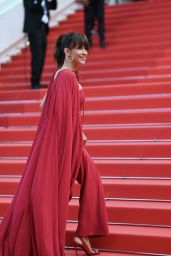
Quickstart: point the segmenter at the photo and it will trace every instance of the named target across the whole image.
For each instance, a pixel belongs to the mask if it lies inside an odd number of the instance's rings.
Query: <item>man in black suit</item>
[[[57,0],[24,0],[25,17],[24,22],[24,27],[23,31],[27,33],[28,33],[28,37],[30,42],[31,56],[31,85],[33,89],[37,89],[41,88],[40,82],[45,58],[46,48],[46,39],[49,27],[48,27],[50,15],[49,17],[49,10],[58,8],[57,7]]]
[[[85,33],[87,36],[91,47],[92,45],[92,40],[91,38],[92,30],[96,19],[98,23],[98,31],[100,42],[100,47],[103,48],[105,47],[105,34],[104,15],[104,7],[105,1],[103,0],[77,0],[82,3],[83,3],[84,7],[84,15],[85,29]]]

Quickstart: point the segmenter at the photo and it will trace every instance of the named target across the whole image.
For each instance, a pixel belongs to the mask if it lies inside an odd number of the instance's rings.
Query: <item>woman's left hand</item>
[[[85,134],[84,133],[83,131],[82,134],[83,143],[85,146],[87,142],[87,138]]]
[[[44,97],[41,101],[40,106],[39,106],[42,111],[45,101],[46,97],[46,93]]]

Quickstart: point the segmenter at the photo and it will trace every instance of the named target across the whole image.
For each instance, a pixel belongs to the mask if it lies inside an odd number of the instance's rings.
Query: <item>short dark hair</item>
[[[63,65],[65,58],[64,48],[66,48],[70,49],[70,50],[74,48],[79,48],[77,49],[85,48],[88,52],[90,48],[88,40],[85,34],[80,33],[76,32],[68,32],[70,33],[63,34],[58,37],[56,41],[54,56],[54,58],[58,65],[58,67],[61,67]]]

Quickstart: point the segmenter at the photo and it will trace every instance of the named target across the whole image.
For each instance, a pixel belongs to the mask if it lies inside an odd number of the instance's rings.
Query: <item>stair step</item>
[[[144,15],[144,13],[137,11],[136,17],[134,13],[133,17],[131,14],[123,13],[119,17],[116,13],[116,17],[113,13],[107,17],[105,21],[106,27],[106,31],[108,32],[112,27],[117,29],[122,27],[124,32],[124,27],[128,27],[129,25],[130,31],[134,26],[134,28],[140,26],[140,29],[143,28],[142,24],[144,23],[144,31],[146,27],[146,25],[151,25],[152,22],[155,28],[156,27],[161,28],[164,22],[166,26],[170,24],[170,13],[171,7],[166,9],[168,10],[162,10],[162,9],[157,12],[154,13],[148,12]],[[50,37],[51,38],[53,38],[55,34],[54,32],[57,32],[56,36],[62,32],[74,31],[75,29],[79,30],[83,30],[83,26],[79,25],[84,23],[84,17],[82,13],[81,14],[77,16],[77,23],[76,21],[71,19],[69,23],[68,20],[62,21],[59,26],[55,27],[51,30]],[[115,30],[113,30],[113,33],[115,33]]]
[[[98,157],[135,157],[139,158],[150,157],[166,157],[171,158],[171,142],[131,142],[127,141],[129,142],[88,142],[86,147],[91,156]],[[1,142],[0,145],[0,157],[9,157],[13,156],[20,157],[22,156],[27,157],[31,149],[32,142],[18,143],[19,142],[13,143],[5,143]]]
[[[171,182],[170,180],[161,180],[163,181],[155,180],[149,180],[119,179],[102,179],[106,198],[124,198],[149,199],[166,200],[170,200],[171,198],[169,194]],[[75,196],[79,196],[80,187],[77,183],[74,188],[74,192],[73,195]]]
[[[134,20],[141,21],[143,20],[148,22],[152,20],[157,22],[157,16],[159,16],[165,18],[164,20],[167,20],[169,17],[169,11],[171,8],[171,6],[170,5],[162,6],[162,8],[156,7],[158,8],[152,9],[154,8],[154,4],[152,4],[150,10],[150,4],[148,10],[143,4],[143,8],[137,7],[134,10],[134,6],[130,6],[133,7],[125,11],[122,8],[122,11],[118,12],[120,11],[116,8],[112,9],[106,7],[105,11],[108,16],[107,17],[106,22],[110,23],[110,18],[112,18],[112,21],[119,21],[124,20],[124,22],[120,25],[125,24],[125,20],[126,21],[129,23],[133,23]],[[77,15],[72,14],[67,17],[69,18],[65,20],[60,22],[60,28],[65,28],[65,25],[69,24],[67,25],[73,24],[75,25],[80,24],[79,22],[83,21],[83,15],[81,11],[77,11]],[[70,19],[70,23],[68,24],[68,19]],[[163,21],[163,19],[160,20]]]
[[[120,224],[141,225],[148,225],[152,226],[152,225],[156,226],[160,225],[165,226],[171,226],[171,221],[170,217],[171,211],[171,204],[164,202],[143,202],[117,201],[107,200],[106,205],[108,217],[108,221],[111,222]],[[69,209],[68,220],[77,220],[78,222],[78,217],[79,203],[78,199],[72,199],[69,205]],[[0,216],[4,216],[13,198],[4,197],[0,197]]]
[[[170,123],[171,121],[171,109],[169,108],[165,108],[161,109],[155,108],[157,109],[149,109],[127,110],[95,111],[85,111],[84,120],[84,124],[115,124],[130,123],[128,124],[135,123],[146,123],[151,122],[156,123],[154,122],[161,123]],[[28,113],[18,114],[14,113],[16,114],[10,114],[0,115],[0,123],[1,127],[18,126],[31,126],[38,125],[38,122],[40,117],[40,113]]]
[[[137,58],[148,59],[157,57],[164,56],[164,51],[155,50],[155,48],[153,51],[147,50],[141,51],[136,51],[130,52],[129,49],[127,51],[122,53],[122,52],[113,51],[112,54],[109,50],[106,54],[106,52],[101,52],[101,54],[95,55],[92,53],[89,54],[88,59],[89,62],[94,61],[102,61],[102,58],[105,62],[106,61],[109,59],[114,58],[116,62],[117,61],[124,60],[129,58],[129,60],[137,60]],[[26,56],[20,55],[18,55],[14,62],[16,66],[17,65],[25,64],[26,67],[28,63],[29,65],[29,59],[25,60]],[[48,55],[46,59],[46,64],[54,64],[54,62],[51,55]],[[155,40],[160,40],[160,38],[155,38],[151,37],[149,41],[151,43],[157,41]],[[138,40],[141,42],[147,38],[145,36],[143,40],[143,38],[140,37],[136,39],[137,42]],[[135,40],[135,39],[136,38],[131,38],[128,40],[128,44],[131,41]],[[161,35],[161,39],[163,36],[164,35]],[[112,44],[111,40],[110,43],[111,44]],[[148,42],[146,41],[145,41],[146,43]],[[24,71],[24,66],[23,69]]]
[[[97,72],[90,72],[92,71],[85,72],[81,72],[81,75],[82,79],[86,79],[91,78],[91,79],[96,78],[103,78],[118,77],[122,76],[125,77],[130,76],[134,76],[147,75],[147,68],[146,68],[143,70],[138,69],[132,70],[120,71],[116,71],[113,69],[108,70],[102,69],[101,69],[100,73],[96,71]],[[27,77],[27,81],[31,80],[30,79],[30,75],[29,73],[26,77],[22,75],[17,76],[13,75],[13,77],[9,75],[7,78],[6,75],[2,75],[0,79],[0,82],[5,85],[6,84],[11,83],[15,80],[19,82],[17,83],[25,83]],[[44,72],[42,79],[46,81],[46,80],[50,80],[52,73],[46,73]],[[160,71],[160,70],[157,72],[155,71],[156,74],[162,74],[164,73],[169,74],[170,70]],[[151,72],[152,74],[152,71]]]
[[[158,41],[156,42],[144,42],[136,44],[133,43],[128,45],[123,44],[111,45],[110,48],[108,46],[105,50],[105,52],[109,53],[111,51],[115,52],[115,53],[120,51],[121,52],[128,52],[128,50],[133,53],[134,51],[137,52],[142,52],[151,50],[152,51],[164,51],[165,53],[165,50],[170,48],[171,44],[169,41]],[[96,54],[101,54],[101,49],[98,47],[94,47],[91,51],[91,55]],[[51,56],[53,55],[54,47],[53,43],[52,45],[49,45],[49,47],[47,50],[47,54]],[[26,51],[22,52],[23,57],[25,57],[30,58],[31,55],[29,50],[24,50]],[[88,61],[86,64],[86,71],[89,66],[91,62]],[[7,70],[3,69],[2,74],[7,73]],[[130,34],[130,30],[127,30],[126,33]],[[154,29],[152,26],[151,31]],[[120,28],[118,31],[119,34],[120,30]],[[170,31],[170,27],[169,25],[169,29]],[[108,61],[111,62],[111,60]],[[31,67],[26,67],[29,68]],[[116,66],[116,63],[115,64]]]
[[[16,75],[20,75],[22,74],[26,77],[29,73],[30,75],[30,67],[29,62],[30,54],[28,50],[27,52],[25,52],[21,55],[16,55],[18,56],[14,58],[19,62],[17,66],[16,65],[14,66],[10,64],[5,64],[1,66],[6,66],[0,72],[3,75],[14,75],[14,70]],[[124,51],[127,52],[136,51],[136,47],[137,48],[137,52],[141,50],[145,51],[151,49],[155,49],[159,50],[162,43],[164,44],[164,42],[159,42],[161,43],[155,42],[150,44],[149,43],[137,45],[138,44],[126,45],[119,45],[115,46],[115,47],[111,45],[110,48],[106,48],[106,52],[110,53],[111,49],[114,52],[120,52],[124,53]],[[111,65],[109,66],[116,67],[122,62],[122,66],[125,67],[127,63],[127,67],[134,65],[134,67],[138,66],[145,64],[143,65],[151,64],[155,63],[155,59],[151,59],[147,58],[145,59],[137,59],[133,60],[129,59],[125,59],[114,63],[110,60],[106,60],[106,64],[107,63]],[[96,65],[101,65],[105,68],[107,67],[104,62],[104,59],[102,63],[101,60],[95,61],[94,57],[92,60],[87,62],[86,65],[86,70],[93,70],[89,67]],[[45,65],[45,73],[47,70],[53,73],[56,68],[56,66],[54,62],[48,65]],[[94,48],[91,55],[97,55],[101,54],[100,49],[98,48]],[[168,42],[168,48],[170,48],[170,42]],[[25,58],[29,59],[25,63]],[[52,48],[50,56],[52,53],[53,49]],[[165,57],[164,61],[167,60]],[[133,64],[136,62],[136,65]],[[93,68],[96,69],[96,66]],[[15,62],[15,60],[12,61]]]
[[[171,205],[170,203],[162,202],[146,202],[124,201],[117,201],[107,200],[106,203],[108,219],[109,222],[124,224],[128,223],[134,225],[162,225],[171,226],[170,214],[171,212]],[[78,220],[79,201],[75,199],[74,199],[70,202],[68,219],[71,220]],[[0,199],[0,203],[1,205],[1,201]]]
[[[115,126],[111,127],[105,126],[98,127],[94,126],[94,127],[89,126],[87,127],[83,127],[83,129],[89,141],[90,140],[132,140],[146,140],[150,139],[156,141],[162,139],[171,139],[171,125],[168,124],[164,125],[149,125],[145,124],[147,125],[121,126]],[[0,140],[1,142],[6,141],[31,141],[34,139],[36,132],[37,128],[24,128],[20,127],[18,128],[14,128],[0,129]]]
[[[107,252],[103,251],[102,254],[104,256],[141,256],[138,254],[131,254],[123,253]],[[76,254],[76,252],[74,248],[72,249],[74,250],[67,250],[66,248],[65,253],[65,255],[68,256],[75,256]],[[78,254],[79,256],[83,255],[85,256],[85,253],[83,251],[79,250],[78,249]]]
[[[94,79],[103,79],[103,81],[108,80],[106,81],[112,80],[110,81],[123,80],[125,79],[126,81],[132,79],[132,80],[136,78],[141,79],[147,79],[156,78],[165,79],[170,77],[171,67],[171,66],[169,67],[161,68],[161,69],[158,67],[152,68],[147,70],[147,68],[127,69],[123,70],[107,69],[99,69],[98,72],[94,72],[88,71],[84,72],[80,72],[80,76],[82,77],[82,81],[91,81]],[[0,80],[4,87],[7,85],[8,86],[14,86],[15,84],[14,79],[17,81],[18,85],[26,85],[25,78],[23,75],[19,76],[10,76],[10,74],[7,78],[6,75],[2,75]],[[51,72],[45,73],[45,71],[42,77],[43,81],[47,81],[51,79],[52,74]],[[26,79],[30,80],[30,75],[28,75]],[[100,75],[99,73],[100,70]]]
[[[152,177],[156,178],[157,177],[170,178],[171,176],[170,170],[171,168],[171,160],[101,160],[95,159],[94,161],[98,169],[101,176],[111,176],[127,178],[128,177]],[[21,175],[23,172],[25,166],[26,160],[27,159],[18,159],[18,160],[13,157],[13,158],[4,159],[0,158],[0,175]]]
[[[113,68],[126,68],[128,69],[132,67],[142,67],[153,66],[157,63],[161,65],[171,65],[171,58],[167,57],[163,58],[156,58],[158,59],[151,58],[131,59],[125,59],[118,61],[114,63],[110,60],[104,60],[102,61],[101,59],[88,61],[86,64],[86,70],[98,69],[101,68],[105,67],[106,69],[106,65],[110,65]],[[22,58],[17,65],[13,66],[10,64],[1,70],[1,74],[11,75],[12,74],[20,74],[24,72],[28,75],[30,74],[30,65],[24,65],[24,62]],[[55,69],[56,71],[56,66],[54,62],[49,64],[47,63],[45,66],[45,72],[49,72],[54,73]],[[99,55],[98,48],[94,50],[94,54]],[[120,45],[119,49],[116,49],[116,51],[121,51],[123,50]],[[127,47],[129,51],[129,49],[126,45],[122,47]],[[130,47],[135,47],[135,44]],[[80,70],[84,69],[80,67]],[[110,46],[109,50],[112,47]],[[146,46],[149,47],[149,45]],[[154,45],[151,46],[154,47]],[[29,81],[26,82],[29,83]],[[93,51],[92,54],[93,56]]]
[[[167,142],[138,142],[137,143],[131,142],[122,142],[114,143],[116,142],[106,143],[108,142],[101,143],[97,143],[89,142],[91,143],[87,143],[87,149],[90,154],[91,155],[95,157],[141,157],[139,158],[148,157],[171,157],[171,143]]]
[[[97,86],[83,86],[85,95],[86,95],[86,100],[87,102],[87,97],[100,96],[109,96],[113,95],[117,96],[130,95],[139,95],[158,94],[171,93],[171,89],[170,82],[160,83],[145,83],[118,85],[117,84],[112,86],[113,85]],[[42,99],[46,92],[46,89],[34,90],[30,90],[26,89],[28,90],[14,90],[0,91],[0,99],[2,102],[6,100],[38,100]],[[5,90],[5,85],[4,88]]]
[[[85,109],[86,110],[105,110],[126,109],[135,109],[156,108],[170,108],[171,106],[171,94],[163,94],[165,95],[159,94],[161,95],[153,95],[131,96],[122,96],[118,97],[114,96],[104,97],[90,97],[86,98]],[[29,100],[31,101],[24,101],[20,102],[16,101],[11,102],[9,101],[0,102],[0,113],[14,113],[21,112],[19,113],[30,112],[39,112],[40,110],[40,101],[33,101]]]
[[[90,79],[94,79],[98,78],[99,79],[101,78],[109,80],[109,79],[115,81],[115,80],[124,79],[128,79],[129,75],[132,79],[135,77],[142,79],[143,78],[148,78],[146,79],[160,77],[161,79],[164,78],[170,77],[171,67],[170,65],[167,69],[167,67],[163,68],[158,67],[152,68],[150,70],[149,66],[147,71],[147,68],[127,69],[123,70],[111,69],[100,69],[100,67],[98,72],[92,72],[88,70],[87,72],[80,72],[81,78],[82,76],[83,81],[86,81]],[[26,85],[25,78],[23,75],[14,77],[10,76],[10,74],[7,78],[6,75],[2,75],[0,80],[4,87],[7,86],[13,86],[17,83],[11,81],[17,80],[18,85]],[[52,72],[44,73],[42,77],[43,81],[49,81],[52,75]],[[30,80],[30,74],[28,74],[27,79]],[[98,73],[100,70],[100,74]]]
[[[163,51],[149,51],[143,50],[145,51],[130,52],[128,48],[128,52],[106,53],[107,54],[102,53],[94,56],[94,54],[90,54],[88,58],[90,63],[92,61],[102,62],[102,58],[104,62],[112,60],[110,59],[113,58],[114,58],[116,62],[125,61],[130,62],[134,61],[134,62],[138,59],[148,61],[146,60],[153,59],[158,58],[163,57],[165,52]],[[25,73],[25,69],[29,64],[30,66],[29,59],[26,62],[25,59],[26,56],[22,56],[20,55],[14,62],[17,68],[18,67],[23,66],[23,74]],[[54,60],[53,62],[52,56],[48,55],[46,59],[45,65],[54,65]],[[30,82],[28,78],[27,79],[27,74],[24,76],[25,82]],[[154,38],[152,41],[160,40],[160,38]],[[104,73],[99,73],[99,75],[102,75]],[[141,38],[138,40],[140,41],[143,39]],[[170,57],[169,53],[167,56]],[[109,43],[112,44],[112,42]],[[108,48],[110,46],[109,44]],[[6,83],[5,81],[4,84]]]
[[[102,78],[98,77],[91,79],[93,78],[87,78],[82,80],[82,82],[83,86],[87,84],[87,85],[92,86],[104,86],[105,84],[112,85],[116,85],[121,84],[119,85],[131,84],[135,84],[136,82],[145,83],[156,83],[156,82],[161,84],[170,82],[171,76],[170,74],[164,74],[160,75],[156,74],[157,75],[152,75],[148,74],[150,75],[139,75],[122,77],[110,77]],[[10,90],[21,89],[28,89],[29,87],[29,83],[21,82],[12,82],[14,83],[6,82],[8,83],[3,83],[3,85],[0,85],[0,90],[7,90],[12,89]],[[43,80],[42,82],[42,86],[47,88],[48,84],[49,84],[49,80]]]
[[[96,248],[100,248],[102,249],[107,247],[112,250],[118,251],[125,252],[146,253],[151,253],[152,255],[161,254],[170,254],[171,248],[170,240],[171,238],[171,229],[167,228],[135,227],[129,226],[109,225],[110,234],[109,236],[94,238],[92,240],[92,246]],[[66,245],[70,246],[74,246],[74,243],[72,241],[75,230],[77,225],[74,223],[67,223]]]
[[[131,198],[140,199],[144,199],[165,200],[171,200],[171,196],[169,192],[171,184],[171,180],[142,180],[126,179],[122,178],[124,179],[102,179],[106,198],[123,198],[127,199]],[[15,194],[20,180],[20,178],[0,178],[0,194],[5,195],[5,194],[10,195]],[[74,187],[74,190],[73,195],[75,196],[79,196],[80,190],[80,185],[76,183]]]
[[[107,57],[111,56],[117,58],[121,57],[121,56],[125,55],[125,57],[130,56],[134,57],[138,55],[139,56],[143,57],[145,53],[145,55],[152,56],[156,54],[165,53],[167,49],[167,44],[169,50],[171,43],[168,42],[170,41],[161,41],[159,45],[159,43],[152,40],[152,41],[147,42],[143,42],[139,44],[134,44],[134,49],[132,44],[127,46],[125,45],[120,45],[108,47],[107,46],[105,52],[99,50],[101,49],[96,47],[89,52],[88,61],[86,65],[86,66],[89,65],[88,62],[91,63],[91,61],[95,61],[102,58],[107,59]],[[24,64],[29,64],[29,61],[31,57],[30,51],[26,50],[23,54],[18,55],[14,57],[13,58],[14,63],[19,64],[22,60]],[[53,47],[49,47],[47,59],[49,62],[51,56],[53,55],[53,51],[54,51]],[[23,73],[19,74],[25,76],[25,80],[27,80],[27,73]],[[94,56],[94,53],[98,53],[98,55],[96,54],[98,56]],[[152,36],[150,32],[150,37]],[[96,43],[96,38],[94,40]],[[129,40],[133,38],[131,37]],[[111,49],[113,50],[111,53]],[[106,58],[103,57],[107,56],[106,57]],[[94,71],[96,71],[95,68]],[[113,33],[112,36],[113,38]],[[103,67],[106,68],[108,67]]]

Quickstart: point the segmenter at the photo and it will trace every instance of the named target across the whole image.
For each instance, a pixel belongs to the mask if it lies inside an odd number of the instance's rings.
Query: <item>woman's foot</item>
[[[90,241],[88,238],[89,237],[77,237],[75,236],[73,240],[74,240],[75,243],[79,246],[85,251],[86,255],[96,255],[101,254],[97,251],[99,250],[96,250],[92,249]]]

